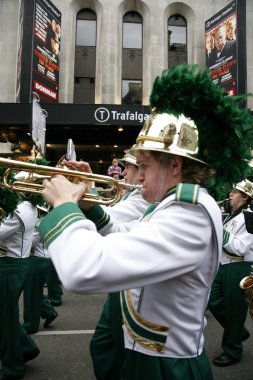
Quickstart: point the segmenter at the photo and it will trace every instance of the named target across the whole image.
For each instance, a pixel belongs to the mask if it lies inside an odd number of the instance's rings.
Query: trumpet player
[[[246,303],[244,291],[238,285],[243,277],[249,274],[253,260],[253,235],[247,232],[245,224],[244,212],[247,208],[253,198],[253,184],[247,179],[236,184],[229,196],[229,200],[231,212],[224,220],[223,245],[221,260],[218,272],[212,286],[208,307],[211,312],[224,329],[222,340],[222,354],[215,358],[213,362],[216,366],[225,367],[241,361],[242,357],[243,347],[242,342],[249,337],[249,332],[244,326],[247,314],[248,307]]]
[[[123,322],[120,307],[120,292],[109,293],[107,300],[104,305],[103,310],[90,343],[90,351],[95,375],[98,380],[109,378],[113,372],[116,377],[120,378],[120,370],[124,361],[124,339],[122,326]],[[103,207],[103,212],[99,205],[95,206],[98,212],[102,212],[105,218],[110,217],[110,224],[114,223],[114,229],[118,228],[116,226],[117,222],[123,223],[139,219],[143,214],[149,205],[143,198],[139,189],[134,189],[134,185],[138,185],[138,166],[136,162],[136,158],[128,151],[126,151],[124,157],[118,161],[124,168],[122,174],[125,184],[129,185],[125,190],[126,192],[121,201],[111,207]],[[100,228],[97,228],[104,236],[108,227]],[[107,365],[100,366],[101,358],[103,356],[103,361]],[[130,185],[133,185],[133,189],[129,191]]]
[[[121,225],[118,230],[104,236],[98,233],[97,226],[82,213],[76,204],[87,187],[85,183],[73,184],[63,177],[58,175],[50,181],[44,180],[43,197],[54,209],[40,222],[39,229],[46,242],[50,254],[64,286],[73,291],[88,293],[120,292],[124,340],[124,364],[121,369],[122,379],[164,380],[171,378],[175,380],[212,380],[212,371],[203,347],[204,341],[205,312],[211,284],[218,268],[222,237],[222,222],[220,209],[204,187],[213,175],[213,167],[207,165],[214,151],[217,159],[217,140],[225,127],[229,131],[231,127],[225,120],[229,108],[234,109],[233,99],[229,99],[212,81],[208,71],[196,66],[182,65],[165,71],[155,80],[150,98],[152,113],[144,125],[132,150],[139,166],[138,179],[143,185],[142,196],[150,205],[140,219]],[[213,140],[208,139],[206,135],[210,131],[205,118],[207,101],[217,92],[215,107],[221,114],[211,122]],[[205,147],[198,144],[200,140],[204,144],[214,143],[208,149],[208,155],[204,155]],[[98,222],[106,228],[111,220],[99,218]],[[107,379],[118,378],[114,370]],[[100,368],[108,364],[101,357]]]

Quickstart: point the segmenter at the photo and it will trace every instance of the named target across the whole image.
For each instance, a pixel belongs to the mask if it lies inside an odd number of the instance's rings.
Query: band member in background
[[[48,271],[50,271],[53,265],[51,259],[47,256],[45,245],[36,227],[35,227],[33,235],[33,241],[31,253],[29,259],[29,267],[23,293],[23,313],[24,319],[23,328],[30,334],[34,334],[39,330],[40,324],[40,318],[45,319],[44,327],[46,328],[55,320],[58,315],[53,306],[43,292],[44,285],[46,281]]]
[[[7,215],[1,220],[0,229],[0,244],[4,254],[0,259],[0,357],[2,368],[0,371],[0,379],[20,379],[24,377],[25,373],[25,363],[35,358],[39,355],[40,351],[33,340],[22,327],[19,321],[19,299],[24,287],[27,274],[29,257],[33,236],[33,232],[37,217],[37,209],[31,202],[20,197],[18,205],[12,215]]]
[[[214,359],[213,363],[218,366],[223,367],[232,365],[242,360],[243,347],[242,342],[249,337],[249,332],[244,326],[247,316],[248,306],[246,303],[244,290],[239,287],[239,283],[243,277],[249,274],[253,260],[253,235],[247,232],[245,224],[244,212],[253,199],[253,184],[247,180],[243,180],[237,184],[230,194],[229,198],[231,210],[231,214],[227,216],[223,223],[224,224],[223,243],[221,261],[217,275],[213,283],[208,307],[211,312],[224,329],[222,340],[222,345],[223,353]]]
[[[165,71],[155,80],[150,98],[152,113],[140,133],[132,150],[139,166],[138,179],[143,185],[142,196],[150,205],[140,220],[121,224],[117,229],[103,237],[98,231],[95,223],[87,219],[77,204],[89,187],[85,180],[76,185],[60,175],[44,182],[43,197],[53,208],[39,225],[39,230],[44,239],[63,285],[69,290],[86,293],[114,292],[120,290],[125,352],[124,364],[121,369],[122,378],[128,380],[133,379],[160,380],[168,378],[194,380],[212,379],[212,372],[204,349],[205,312],[211,286],[219,265],[223,229],[220,209],[204,187],[213,185],[214,192],[226,183],[231,184],[238,175],[242,176],[249,169],[246,159],[250,156],[248,144],[252,145],[252,116],[248,110],[238,108],[235,100],[212,82],[208,71],[196,65],[181,65]],[[110,224],[110,218],[104,218],[104,229]],[[227,149],[239,160],[228,158]],[[220,141],[227,141],[229,147],[220,146]],[[241,131],[244,139],[239,138],[237,127]],[[229,133],[230,139],[224,139]],[[107,365],[102,360],[100,365]],[[225,171],[219,171],[224,166]]]
[[[124,339],[122,325],[123,324],[120,306],[120,292],[114,292],[109,295],[104,305],[103,310],[90,343],[90,351],[95,375],[97,379],[107,379],[119,378],[121,369],[124,362]],[[138,219],[143,215],[149,204],[143,198],[139,189],[127,190],[120,202],[111,207],[104,207],[104,210],[108,215],[116,224],[116,221],[123,223]],[[128,150],[124,156],[119,162],[124,168],[122,175],[126,184],[131,185],[138,185],[138,166],[135,158]],[[102,211],[99,205],[92,207],[92,214],[97,208],[97,213]],[[102,228],[104,235],[106,235],[106,229]],[[101,230],[98,224],[97,231]],[[96,223],[97,216],[94,221]],[[87,212],[86,216],[89,217]]]

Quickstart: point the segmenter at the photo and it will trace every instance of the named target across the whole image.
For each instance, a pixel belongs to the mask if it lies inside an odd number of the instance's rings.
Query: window
[[[96,15],[91,9],[83,9],[77,14],[76,31],[75,65],[74,94],[74,103],[86,103],[91,104],[95,102],[95,78],[96,56]]]
[[[168,21],[168,67],[172,67],[176,65],[187,63],[187,24],[185,18],[177,14],[170,17]]]
[[[76,41],[76,45],[79,46],[96,46],[96,21],[94,20],[77,20]]]
[[[143,58],[142,45],[142,17],[136,12],[127,12],[123,18],[123,30],[122,53],[122,104],[142,104],[142,62]]]

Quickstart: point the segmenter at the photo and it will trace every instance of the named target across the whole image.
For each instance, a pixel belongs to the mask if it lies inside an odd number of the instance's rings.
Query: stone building
[[[178,2],[171,0],[35,0],[52,4],[61,12],[59,81],[58,104],[41,104],[48,114],[46,140],[48,154],[54,161],[60,156],[68,138],[72,138],[81,157],[90,160],[101,172],[104,163],[108,164],[112,157],[122,155],[124,149],[131,145],[139,131],[143,121],[141,115],[148,113],[149,95],[154,78],[161,73],[163,69],[182,63],[206,65],[205,35],[205,22],[222,9],[233,2],[229,0],[186,0]],[[21,104],[17,105],[17,67],[20,38],[20,0],[0,0],[0,128],[8,134],[10,129],[19,135],[29,128],[29,118],[23,112],[29,113],[30,95],[24,94]],[[244,49],[242,54],[245,61],[245,69],[238,79],[247,92],[253,92],[253,53],[252,46],[253,32],[251,26],[253,19],[253,1],[237,0],[246,6],[246,22],[242,27],[246,36]],[[99,106],[100,112],[113,112],[114,119],[107,122],[88,117],[89,112],[96,113]],[[21,86],[28,87],[31,94],[31,85],[29,75],[26,81],[21,82]],[[24,49],[22,54],[27,54],[28,66],[32,59],[32,55]],[[253,108],[253,100],[249,98],[248,107]],[[21,108],[14,112],[14,105]]]

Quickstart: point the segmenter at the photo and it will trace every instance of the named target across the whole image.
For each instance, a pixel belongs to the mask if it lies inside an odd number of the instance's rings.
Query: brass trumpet
[[[123,189],[126,189],[130,191],[138,189],[140,191],[142,190],[143,186],[139,184],[133,184],[127,183],[123,180],[118,180],[118,182]]]
[[[225,199],[221,200],[215,203],[217,203],[217,205],[219,205],[227,201],[229,201],[229,199]]]
[[[114,178],[107,176],[88,173],[60,168],[34,164],[17,161],[8,159],[0,158],[0,167],[8,169],[3,173],[2,186],[3,186],[10,190],[22,193],[30,193],[38,195],[42,194],[43,187],[42,182],[45,178],[50,180],[53,175],[62,175],[72,182],[80,181],[84,180],[108,185],[114,188],[115,192],[113,193],[111,198],[101,199],[98,195],[89,193],[84,193],[81,200],[92,203],[107,205],[113,205],[120,199],[121,193],[121,185]],[[29,173],[27,177],[20,180],[17,180],[11,183],[9,181],[9,175],[12,170],[19,172],[24,172]]]

